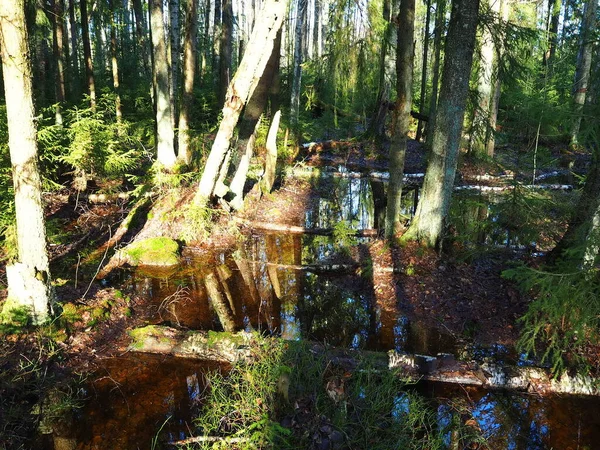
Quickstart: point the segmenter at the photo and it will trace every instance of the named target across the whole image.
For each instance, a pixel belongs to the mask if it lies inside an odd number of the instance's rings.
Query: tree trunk
[[[381,45],[379,83],[379,90],[374,113],[367,130],[366,135],[371,137],[380,142],[386,141],[385,126],[392,80],[394,73],[394,68],[395,54],[392,50],[396,44],[397,38],[397,28],[392,22],[392,16],[394,16],[397,9],[398,0],[385,0],[383,7],[383,18],[386,23],[386,30],[384,34],[384,39]]]
[[[80,86],[80,73],[79,56],[77,40],[77,26],[75,14],[75,4],[76,0],[69,0],[69,18],[71,53],[71,97],[76,98],[78,97]]]
[[[314,0],[314,17],[313,40],[313,56],[319,60],[322,56],[322,43],[323,39],[322,32],[322,9],[321,0]]]
[[[241,112],[257,85],[271,55],[277,33],[283,21],[287,5],[287,0],[265,0],[246,51],[238,69],[228,89],[221,122],[201,178],[196,199],[197,203],[201,205],[206,204],[213,192],[219,173],[219,169],[228,152],[232,136]]]
[[[62,105],[66,100],[65,77],[65,72],[64,37],[64,0],[54,0],[51,4],[51,20],[53,27],[53,49],[55,64],[55,98],[56,102],[55,111],[55,119],[57,124],[63,124],[62,111]]]
[[[583,110],[586,100],[586,96],[589,85],[591,64],[594,44],[593,35],[595,31],[596,21],[597,0],[586,0],[581,27],[579,49],[574,86],[574,119],[571,131],[571,145],[578,146],[578,136],[580,129],[582,120]]]
[[[390,179],[387,198],[385,236],[389,239],[395,235],[400,226],[399,217],[401,209],[401,198],[404,167],[407,144],[407,135],[409,131],[412,105],[412,89],[414,57],[414,34],[415,0],[401,0],[398,21],[398,37],[396,57],[397,87],[397,97],[393,117],[390,153]]]
[[[232,0],[223,0],[222,7],[222,19],[219,50],[220,54],[219,61],[219,98],[218,96],[219,105],[224,105],[226,97],[227,89],[231,80],[232,61],[233,41],[233,17]]]
[[[561,6],[561,0],[548,0],[548,6],[550,18],[550,22],[548,31],[549,37],[549,47],[547,51],[544,56],[544,63],[551,67],[553,62],[556,51],[558,43],[558,31],[559,21]]]
[[[446,7],[446,0],[438,0],[436,3],[436,19],[434,45],[434,58],[432,72],[433,72],[432,87],[432,91],[430,100],[429,115],[429,122],[426,129],[426,136],[427,148],[431,149],[431,137],[434,127],[434,123],[436,115],[438,95],[441,58],[441,52],[443,39]]]
[[[90,97],[90,105],[93,111],[96,109],[96,95],[95,82],[93,68],[93,64],[89,33],[89,28],[87,6],[87,0],[80,0],[80,5],[82,36],[84,58],[86,77],[86,83],[87,92]]]
[[[294,46],[293,69],[293,74],[291,92],[291,101],[290,122],[293,128],[297,128],[299,119],[300,93],[301,88],[302,66],[303,27],[304,19],[306,15],[308,0],[297,0],[296,18],[295,27]]]
[[[150,53],[148,48],[148,44],[146,36],[146,31],[143,8],[141,0],[133,0],[133,7],[135,18],[135,25],[137,46],[141,51],[144,77],[148,80],[151,78],[150,71],[151,73]]]
[[[180,4],[179,0],[169,0],[168,4],[169,10],[169,26],[170,70],[171,83],[170,84],[170,95],[171,109],[173,128],[177,127],[179,119],[178,108],[179,89],[181,76],[180,63],[180,35],[181,37],[179,10]]]
[[[429,29],[431,13],[431,0],[426,0],[426,20],[424,34],[423,57],[421,80],[421,87],[419,109],[420,114],[426,114],[425,104],[427,81],[428,54],[429,44]],[[419,119],[417,127],[416,137],[416,141],[420,141],[422,137],[423,127],[424,126],[423,121]]]
[[[157,135],[156,139],[157,155],[157,161],[168,170],[172,169],[176,161],[174,146],[174,131],[172,126],[169,81],[169,65],[167,53],[163,9],[162,0],[150,0],[151,16],[152,43],[154,58],[154,67],[156,82],[155,88],[156,96],[155,100],[156,106],[156,125]]]
[[[267,153],[265,159],[264,173],[261,182],[261,191],[264,193],[270,193],[275,182],[277,158],[277,145],[276,140],[279,127],[281,112],[277,111],[274,116],[267,136],[266,147]]]
[[[495,150],[495,135],[496,131],[500,97],[501,95],[501,84],[502,82],[500,68],[500,62],[503,57],[504,49],[503,45],[500,45],[496,52],[494,72],[495,72],[493,93],[491,98],[490,107],[489,125],[487,128],[488,132],[486,138],[486,153],[489,158],[493,158]],[[500,18],[505,24],[508,20],[510,9],[510,5],[509,0],[500,0]]]
[[[183,62],[183,89],[181,107],[179,116],[178,133],[178,159],[187,165],[191,164],[193,157],[190,145],[190,137],[189,126],[194,99],[194,82],[196,69],[197,47],[196,49],[197,31],[197,18],[198,0],[188,0],[187,8]]]
[[[439,246],[445,221],[448,213],[453,188],[470,75],[478,18],[479,0],[453,0],[452,10],[446,45],[445,60],[441,91],[435,119],[435,128],[433,132],[431,151],[421,196],[416,212],[409,229],[402,239],[415,239],[428,246]]]
[[[111,17],[110,39],[111,57],[111,65],[113,82],[113,86],[115,93],[115,104],[116,118],[117,122],[121,122],[122,118],[122,111],[120,91],[119,68],[117,53],[118,55],[116,26],[117,26],[115,17],[116,13],[114,5],[114,0],[109,0],[109,6]]]
[[[10,320],[12,310],[18,313],[20,309],[26,309],[35,323],[42,323],[49,317],[52,295],[41,193],[41,183],[38,167],[35,116],[32,94],[32,74],[25,17],[25,7],[24,0],[0,1],[0,44],[9,134],[9,148],[12,168],[15,204],[18,251],[18,262],[7,267],[7,273],[9,296],[4,306],[3,317]]]
[[[215,84],[219,82],[219,72],[220,64],[219,60],[220,56],[220,50],[222,27],[222,0],[214,0],[214,6],[213,41],[213,45],[212,66],[211,68],[215,82]],[[219,108],[222,103],[221,103],[218,104]],[[219,99],[217,96],[217,102]]]
[[[480,54],[481,56],[477,84],[478,104],[474,114],[471,136],[471,151],[480,157],[487,153],[487,138],[490,134],[488,130],[490,121],[492,96],[495,95],[494,75],[495,55],[500,51],[495,46],[489,27],[485,27],[483,33]],[[495,14],[499,13],[501,0],[488,0],[490,10]]]
[[[230,185],[230,190],[234,196],[230,204],[234,209],[241,209],[243,205],[243,189],[245,184],[250,163],[253,153],[257,130],[260,124],[260,119],[266,107],[270,89],[273,85],[275,76],[279,69],[279,60],[281,44],[281,29],[280,29],[275,40],[273,51],[261,78],[250,99],[244,111],[243,119],[239,130],[237,148],[238,154],[241,155],[239,163],[232,181]],[[276,108],[272,101],[271,109],[272,111]]]

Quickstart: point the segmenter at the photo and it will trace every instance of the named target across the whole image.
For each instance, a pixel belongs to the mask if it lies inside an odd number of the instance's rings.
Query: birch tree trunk
[[[167,53],[166,41],[162,0],[150,0],[151,16],[152,46],[153,46],[155,82],[156,123],[157,137],[156,136],[157,158],[157,162],[161,164],[168,170],[174,167],[176,160],[174,145],[174,132],[172,124],[172,119],[169,84],[169,65]]]
[[[178,102],[181,73],[180,55],[181,51],[180,46],[180,39],[181,35],[180,26],[180,15],[179,17],[180,4],[180,0],[169,0],[168,4],[169,10],[170,68],[170,75],[171,79],[170,88],[170,96],[173,127],[177,127],[179,117],[178,110]]]
[[[475,111],[472,127],[471,146],[471,150],[477,155],[484,155],[487,151],[487,137],[491,134],[488,132],[492,98],[495,93],[494,86],[494,78],[495,54],[499,53],[495,47],[493,38],[490,31],[489,27],[485,26],[483,32],[480,54],[481,56],[477,84],[478,102],[478,106]],[[496,15],[499,13],[501,0],[488,0],[489,10]]]
[[[190,146],[190,140],[189,125],[194,98],[193,92],[196,69],[197,50],[196,46],[197,34],[197,19],[198,0],[188,0],[187,8],[185,33],[183,63],[183,89],[181,107],[179,118],[178,131],[178,159],[187,165],[191,164],[192,160],[192,152]]]
[[[297,129],[299,117],[300,93],[301,88],[302,68],[302,55],[304,23],[307,9],[308,0],[297,0],[296,19],[295,27],[294,44],[293,73],[291,92],[291,101],[290,122],[293,127]]]
[[[7,267],[7,273],[9,296],[4,305],[2,316],[9,320],[11,310],[27,309],[35,324],[43,322],[49,317],[52,296],[48,258],[46,248],[46,238],[41,195],[41,183],[38,169],[35,115],[32,94],[32,75],[25,17],[25,7],[24,0],[0,1],[0,43],[9,135],[9,148],[12,168],[15,203],[18,249],[18,262]]]
[[[323,40],[322,31],[322,0],[314,0],[314,17],[313,40],[313,54],[315,58],[320,59],[322,56],[322,44]]]
[[[117,27],[115,16],[116,12],[114,6],[114,0],[109,0],[109,6],[111,17],[110,39],[111,57],[111,64],[113,83],[113,88],[115,92],[115,104],[116,118],[117,122],[121,122],[122,118],[122,111],[120,91],[119,68],[117,53],[118,55],[116,26]]]
[[[196,197],[196,202],[201,205],[205,205],[208,201],[214,190],[220,167],[228,152],[231,140],[241,112],[257,85],[271,55],[277,33],[282,24],[287,6],[287,0],[266,0],[259,15],[246,51],[238,69],[228,88],[221,122],[202,175]]]
[[[571,145],[578,146],[578,136],[580,129],[582,120],[583,110],[586,100],[587,91],[589,87],[590,73],[594,43],[593,36],[596,25],[596,20],[597,0],[586,0],[581,26],[579,50],[577,59],[577,63],[574,86],[574,119],[571,131]]]
[[[452,195],[465,108],[474,49],[479,7],[479,0],[454,0],[446,43],[445,59],[440,98],[438,103],[432,139],[432,145],[420,200],[415,215],[409,228],[403,237],[404,240],[415,239],[428,246],[435,247],[439,246]]]
[[[90,97],[90,104],[93,111],[96,107],[96,96],[95,81],[93,69],[93,64],[90,41],[87,5],[87,0],[80,0],[81,23],[83,48],[85,68],[86,78],[86,85],[87,91]]]
[[[260,119],[266,107],[271,88],[277,75],[279,67],[279,60],[281,45],[281,28],[277,35],[271,56],[266,66],[262,76],[249,101],[244,111],[243,119],[239,130],[237,148],[238,152],[241,156],[234,176],[230,185],[230,190],[235,197],[229,203],[231,207],[237,210],[241,209],[243,205],[243,189],[245,184],[250,163],[254,150],[257,130],[260,124]],[[271,105],[271,111],[275,111],[277,106],[272,100]]]
[[[390,181],[388,187],[388,193],[386,211],[385,237],[389,239],[395,235],[400,225],[399,218],[401,207],[402,184],[407,143],[407,136],[410,126],[410,116],[412,105],[412,89],[414,57],[414,34],[415,0],[401,0],[398,21],[398,37],[396,57],[397,85],[397,98],[394,110],[392,128],[390,151]]]

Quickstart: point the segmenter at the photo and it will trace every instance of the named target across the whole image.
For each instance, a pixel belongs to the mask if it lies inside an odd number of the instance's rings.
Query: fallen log
[[[292,225],[280,224],[256,221],[249,221],[239,218],[234,218],[234,222],[246,227],[258,230],[277,232],[296,234],[308,234],[329,236],[333,234],[333,228],[310,228]],[[362,229],[360,230],[356,230],[354,235],[357,237],[378,237],[378,229]]]
[[[330,273],[354,273],[362,267],[358,263],[352,264],[284,264],[265,261],[245,260],[248,263],[254,265],[264,265],[283,269],[303,271],[317,274]],[[404,273],[400,268],[390,267],[385,267],[373,266],[372,271],[379,273]]]
[[[397,370],[401,375],[412,379],[481,386],[488,389],[512,390],[542,394],[556,393],[599,396],[600,392],[598,380],[585,376],[570,376],[566,374],[557,379],[553,379],[548,368],[512,366],[486,362],[481,364],[474,361],[460,361],[450,354],[439,354],[435,356],[403,353],[392,351],[387,353],[333,348],[314,343],[310,347],[310,352],[324,356],[330,364],[338,365],[349,371],[356,370],[360,358],[368,357],[374,370]],[[256,353],[252,349],[259,344],[258,335],[246,332],[228,333],[193,331],[183,331],[161,326],[149,326],[132,330],[130,334],[133,340],[129,347],[130,351],[159,354],[232,363],[240,362],[253,363]],[[296,345],[297,341],[288,341],[288,345]]]

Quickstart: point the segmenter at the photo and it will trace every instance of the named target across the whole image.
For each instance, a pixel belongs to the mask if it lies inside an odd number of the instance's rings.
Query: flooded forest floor
[[[38,361],[49,365],[53,384],[61,393],[72,388],[73,373],[83,378],[75,396],[95,401],[79,400],[64,430],[54,423],[54,446],[65,435],[72,448],[132,448],[160,436],[171,441],[189,437],[193,411],[197,411],[206,390],[194,362],[131,354],[129,330],[150,324],[186,330],[254,331],[292,341],[316,342],[341,349],[386,352],[392,350],[429,355],[447,353],[464,360],[493,360],[514,365],[534,364],[516,349],[520,321],[530,300],[501,274],[520,260],[537,266],[563,233],[577,192],[563,187],[573,181],[560,167],[560,155],[550,153],[534,174],[518,152],[505,151],[495,163],[472,163],[466,156],[460,166],[455,194],[447,237],[441,254],[413,244],[398,246],[379,239],[385,206],[387,158],[358,142],[307,145],[290,165],[282,170],[272,193],[250,199],[241,214],[217,213],[211,235],[183,249],[179,266],[161,269],[144,267],[115,270],[102,281],[93,279],[112,252],[102,247],[129,212],[124,199],[104,202],[69,194],[47,196],[50,248],[60,315],[41,335],[13,335],[2,345],[1,368],[11,370],[19,363],[8,356],[17,352],[34,360],[36,346],[52,345],[52,352]],[[297,398],[292,413],[280,414],[281,426],[304,438],[305,448],[352,448],[337,429],[335,418],[316,414],[311,395]],[[410,141],[405,171],[408,176],[403,200],[407,222],[415,208],[421,176],[425,169],[425,150],[418,144]],[[462,388],[472,407],[469,417],[477,419],[483,436],[496,426],[478,418],[476,411],[497,407],[498,399],[480,404],[489,394]],[[527,432],[541,443],[527,448],[546,448],[550,413],[546,412],[543,421]],[[338,407],[345,403],[331,395],[347,375],[338,374],[325,383],[325,390]],[[553,445],[571,445],[572,431],[554,431]],[[419,387],[433,397],[448,396],[453,387]],[[44,396],[41,392],[23,401],[23,415]],[[179,198],[193,198],[194,186],[179,189]],[[188,395],[177,394],[177,373],[184,373],[183,389]],[[73,421],[86,431],[73,444]],[[136,430],[124,431],[121,426],[135,415]],[[522,188],[538,178],[537,184],[550,183],[548,189]],[[589,348],[589,364],[598,364],[598,350]],[[110,444],[102,441],[110,434],[129,434]],[[575,170],[583,170],[586,159],[576,155]],[[201,371],[221,371],[223,367],[210,363]],[[27,379],[41,390],[49,387],[38,379]],[[37,442],[39,448],[53,448],[46,437]],[[516,408],[524,407],[522,398],[508,402]],[[149,411],[162,403],[164,412],[152,415]],[[124,245],[133,239],[139,227],[123,239]],[[527,399],[527,407],[552,410],[555,406],[532,406]],[[583,435],[593,440],[593,432],[585,429]],[[9,392],[0,378],[2,393]],[[406,401],[400,396],[393,408]]]

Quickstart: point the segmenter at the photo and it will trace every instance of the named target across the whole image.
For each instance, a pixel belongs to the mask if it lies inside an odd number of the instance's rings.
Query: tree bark
[[[491,109],[491,104],[495,95],[494,82],[498,73],[494,74],[494,68],[497,63],[494,56],[499,53],[499,49],[495,48],[494,41],[490,28],[486,26],[483,32],[480,56],[479,70],[477,83],[478,105],[475,111],[472,127],[471,140],[471,151],[477,155],[481,156],[487,153],[487,139],[490,134],[489,132]],[[495,14],[499,13],[501,0],[488,0],[489,10]]]
[[[372,137],[377,141],[382,142],[386,140],[385,126],[392,80],[394,73],[395,52],[392,51],[396,45],[397,37],[397,28],[392,22],[392,17],[395,13],[397,9],[398,0],[385,0],[383,6],[383,18],[386,23],[386,28],[383,41],[381,45],[379,81],[379,90],[374,113],[367,130],[366,135]]]
[[[389,239],[395,235],[400,226],[399,217],[401,209],[401,198],[405,158],[407,146],[407,135],[409,131],[412,105],[412,90],[414,55],[414,34],[415,0],[401,0],[398,21],[398,37],[396,57],[397,87],[397,97],[393,117],[390,153],[390,181],[388,187],[386,214],[385,236]]]
[[[271,55],[277,33],[283,21],[287,5],[287,0],[265,0],[260,14],[249,42],[248,47],[237,71],[229,86],[223,111],[223,118],[221,122],[201,178],[196,198],[197,203],[202,205],[207,203],[213,192],[219,174],[219,170],[228,152],[231,140],[241,112],[257,85]]]
[[[183,73],[183,89],[181,107],[179,118],[178,131],[178,159],[187,165],[191,164],[193,157],[190,144],[191,140],[189,127],[194,99],[194,84],[196,69],[197,50],[196,45],[198,30],[197,23],[197,18],[198,0],[188,0],[187,9],[184,46]]]
[[[214,0],[214,9],[213,32],[213,43],[212,66],[211,68],[215,82],[215,83],[219,83],[219,69],[220,65],[219,61],[220,55],[220,50],[222,27],[222,0]],[[217,106],[219,106],[223,103],[221,103]],[[219,100],[217,96],[217,101]]]
[[[180,60],[180,35],[181,37],[179,10],[180,10],[180,4],[179,0],[169,0],[168,4],[169,10],[169,38],[170,60],[170,76],[171,80],[170,87],[170,94],[172,121],[174,130],[177,127],[179,119],[178,106],[181,67]]]
[[[571,131],[571,145],[578,146],[578,136],[581,125],[584,106],[586,102],[586,96],[589,85],[591,64],[594,44],[593,39],[593,35],[596,25],[596,20],[597,0],[587,0],[585,6],[581,25],[579,51],[577,59],[577,63],[574,86],[574,119]]]
[[[233,41],[233,17],[232,0],[223,0],[222,7],[222,19],[220,37],[219,54],[220,52],[219,63],[219,98],[218,96],[219,105],[223,105],[225,102],[227,89],[231,80],[232,61]]]
[[[426,138],[427,148],[431,149],[431,135],[434,128],[434,123],[437,107],[441,59],[441,54],[445,25],[446,0],[438,0],[436,3],[436,19],[434,45],[434,58],[432,70],[433,74],[432,83],[432,90],[429,109],[429,121],[426,130]]]
[[[53,27],[53,49],[55,64],[55,98],[56,102],[55,111],[55,120],[58,125],[63,124],[62,110],[62,105],[66,100],[65,75],[65,70],[64,37],[64,0],[53,0],[50,5],[51,7],[51,20]]]
[[[146,29],[143,8],[141,0],[133,0],[133,7],[135,19],[135,27],[137,46],[141,51],[143,72],[144,76],[147,80],[151,79],[151,72],[150,53],[148,47],[148,42],[146,36]]]
[[[41,182],[38,167],[35,116],[32,93],[32,74],[25,17],[25,7],[24,0],[0,1],[0,43],[9,135],[9,148],[12,168],[15,204],[18,251],[18,262],[7,267],[9,298],[5,304],[3,314],[5,318],[10,318],[10,309],[25,308],[36,324],[46,321],[50,313],[52,294],[41,193]]]
[[[425,114],[425,104],[427,80],[428,57],[429,41],[429,29],[431,13],[431,0],[426,0],[426,18],[424,34],[423,57],[421,80],[421,89],[420,96],[419,111],[421,114]],[[423,121],[419,119],[417,127],[416,137],[416,141],[420,141],[422,137],[423,127],[424,126]]]
[[[302,57],[303,35],[304,29],[303,25],[307,10],[307,0],[297,0],[296,16],[294,42],[293,73],[291,92],[291,101],[290,122],[293,128],[297,128],[299,119],[300,96],[302,72]]]
[[[420,200],[413,220],[403,239],[415,239],[428,246],[439,247],[445,222],[449,209],[455,176],[469,80],[474,49],[479,7],[479,0],[453,0],[452,10],[446,45],[445,60],[441,91],[435,119],[435,128],[433,132],[431,151]]]
[[[82,34],[81,36],[83,44],[84,59],[85,67],[87,92],[90,97],[90,106],[94,111],[96,107],[96,95],[95,82],[91,49],[89,32],[89,28],[87,6],[87,0],[80,0],[81,26],[82,30]]]
[[[156,139],[157,155],[157,162],[169,170],[175,165],[176,159],[174,147],[174,131],[172,126],[169,81],[169,65],[167,53],[162,0],[150,0],[151,16],[152,43],[154,58],[154,67],[156,82],[155,88],[156,96],[155,100],[156,106],[156,125],[157,135]]]
[[[115,92],[115,104],[116,118],[117,122],[121,122],[123,114],[122,111],[120,88],[118,55],[117,32],[116,28],[117,26],[115,17],[116,13],[114,5],[114,0],[109,0],[109,8],[111,16],[110,31],[111,64],[113,84],[113,88]]]
[[[70,94],[72,98],[76,98],[80,91],[80,73],[79,56],[77,40],[77,26],[75,14],[75,4],[76,0],[69,0],[69,25],[70,29],[71,59],[71,92]]]

